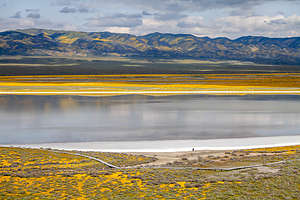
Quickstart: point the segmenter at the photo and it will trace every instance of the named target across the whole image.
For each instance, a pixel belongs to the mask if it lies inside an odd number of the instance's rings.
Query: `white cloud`
[[[5,18],[0,18],[0,31],[14,30],[17,29],[37,28],[48,29],[60,29],[58,30],[70,28],[71,30],[79,30],[73,26],[69,25],[69,24],[64,22],[60,23],[56,23],[49,20],[36,19],[32,18],[22,18],[18,19],[14,18],[4,19]]]
[[[17,12],[12,16],[9,18],[16,18],[17,19],[22,18],[21,13],[22,15],[22,11],[19,11]]]
[[[296,9],[296,14],[288,13],[279,6],[298,8],[300,0],[187,0],[109,0],[51,0],[53,6],[49,6],[49,10],[45,11],[45,8],[31,5],[30,7],[36,9],[27,9],[28,14],[23,6],[22,9],[14,9],[8,16],[2,16],[0,27],[1,29],[34,28],[62,29],[88,31],[101,31],[105,30],[115,32],[131,33],[141,35],[153,32],[186,33],[202,36],[216,37],[223,36],[234,38],[246,35],[261,35],[273,37],[300,36],[300,17]],[[42,18],[38,19],[40,13]]]
[[[138,26],[131,29],[131,33],[141,35],[150,33],[155,32],[169,32],[176,33],[180,30],[179,29],[177,26],[177,22],[175,21],[162,21],[152,18],[144,18],[141,26]]]
[[[186,17],[182,19],[178,22],[178,26],[182,28],[200,27],[204,26],[204,18],[201,16],[190,16]]]
[[[248,17],[238,16],[232,16],[224,17],[220,19],[216,20],[216,27],[218,27],[221,33],[228,35],[234,36],[247,35],[262,35],[272,37],[277,37],[300,36],[300,16],[290,16],[286,17],[282,15],[278,15],[276,16],[252,16]]]
[[[29,13],[27,16],[28,18],[39,19],[41,17],[39,13]]]
[[[143,24],[141,15],[132,14],[126,15],[128,14],[117,14],[115,15],[109,16],[105,16],[94,18],[90,18],[86,26],[91,27],[135,27]]]
[[[186,33],[190,33],[198,36],[221,37],[237,38],[238,37],[248,35],[261,35],[269,37],[294,37],[300,35],[300,16],[295,15],[291,16],[278,15],[274,16],[230,16],[217,18],[212,21],[207,21],[201,16],[188,16],[178,21],[174,20],[162,21],[155,18],[143,18],[143,25],[136,27],[131,29],[131,33],[138,34],[144,34],[154,32]]]
[[[111,27],[107,28],[103,31],[106,31],[116,33],[130,33],[130,31],[131,33],[130,28],[126,27]]]

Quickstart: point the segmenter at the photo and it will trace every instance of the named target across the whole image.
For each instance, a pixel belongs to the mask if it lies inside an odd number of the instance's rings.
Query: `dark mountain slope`
[[[27,30],[9,31],[0,33],[0,55],[64,55],[97,56],[105,56],[109,55],[133,57],[146,58],[185,58],[200,59],[231,60],[251,61],[260,63],[283,64],[300,64],[300,37],[288,38],[270,38],[258,36],[249,36],[243,37],[233,40],[223,37],[213,39],[206,37],[197,37],[193,35],[185,34],[153,33],[142,36],[137,36],[129,34],[124,34],[105,32],[87,32],[60,31],[37,29],[25,29]]]

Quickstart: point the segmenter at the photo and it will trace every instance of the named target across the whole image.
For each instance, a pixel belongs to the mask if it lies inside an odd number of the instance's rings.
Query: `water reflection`
[[[192,96],[154,97],[134,95],[130,96],[104,97],[52,96],[0,96],[0,144],[68,142],[107,141],[177,139],[204,139],[285,135],[295,135],[300,134],[300,98],[296,96],[241,96],[237,97],[209,96],[198,95]]]

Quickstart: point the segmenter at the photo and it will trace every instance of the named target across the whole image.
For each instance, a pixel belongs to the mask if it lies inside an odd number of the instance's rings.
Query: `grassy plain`
[[[0,148],[0,199],[154,199],[272,199],[298,199],[300,195],[300,160],[300,146],[287,147],[220,152],[187,152],[179,157],[180,161],[175,161],[164,166],[177,166],[181,161],[181,166],[204,166],[232,166],[253,164],[250,158],[258,158],[255,163],[262,163],[283,160],[289,160],[282,164],[230,171],[218,171],[183,169],[162,169],[145,168],[123,169],[110,169],[102,164],[84,157],[55,152],[44,149],[28,149],[4,147]],[[128,154],[85,152],[80,153],[91,155],[112,163],[125,166],[131,165],[138,165],[142,163],[154,163],[157,159],[140,155]]]
[[[25,76],[0,76],[0,91],[3,92],[64,92],[117,92],[136,92],[171,91],[186,91],[241,91],[241,95],[245,91],[289,91],[300,90],[300,73],[266,73],[262,74],[178,74],[141,74],[111,75],[47,75]]]
[[[116,57],[112,58],[101,58],[43,57],[0,57],[0,92],[25,92],[27,93],[34,92],[115,92],[115,96],[120,92],[148,92],[151,96],[151,92],[178,91],[188,92],[191,91],[241,91],[241,94],[251,91],[300,91],[300,68],[296,66],[261,65],[247,62],[227,61],[173,60],[142,60]],[[51,93],[44,93],[45,96]]]

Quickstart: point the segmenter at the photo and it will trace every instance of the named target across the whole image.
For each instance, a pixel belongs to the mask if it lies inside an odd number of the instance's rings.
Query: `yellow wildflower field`
[[[199,91],[207,92],[212,91],[242,91],[239,93],[243,94],[243,91],[274,91],[274,95],[278,91],[291,91],[291,95],[295,91],[300,91],[300,74],[296,73],[263,73],[259,74],[149,74],[107,75],[60,75],[56,76],[52,75],[26,76],[0,76],[0,92],[58,92],[115,92],[116,94],[119,92],[140,92],[171,91],[182,91],[186,92]]]
[[[231,171],[199,170],[188,168],[177,169],[173,168],[131,168],[111,169],[100,163],[82,156],[72,155],[59,151],[53,151],[46,149],[29,149],[5,147],[0,147],[0,199],[245,199],[245,195],[249,199],[295,199],[299,197],[300,176],[299,172],[300,162],[299,146],[280,148],[282,152],[277,154],[276,149],[268,151],[271,155],[253,150],[250,154],[269,160],[276,158],[287,160],[287,163],[261,168],[255,168]],[[104,161],[124,166],[135,166],[141,163],[153,162],[155,159],[148,157],[129,154],[86,152],[79,152],[80,154],[87,155],[103,159]],[[240,151],[224,152],[224,155],[229,156],[227,162],[242,162],[244,158],[233,154],[249,154],[248,151]],[[294,151],[294,154],[285,154],[284,151]],[[216,163],[213,158],[206,157],[212,163]],[[126,164],[128,159],[130,161],[129,165]]]

